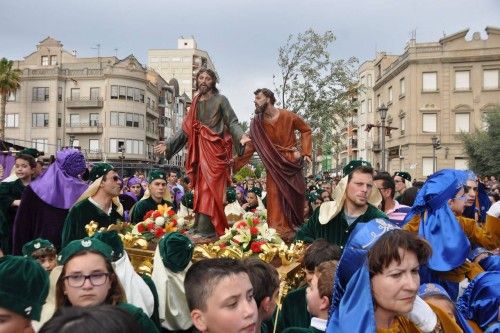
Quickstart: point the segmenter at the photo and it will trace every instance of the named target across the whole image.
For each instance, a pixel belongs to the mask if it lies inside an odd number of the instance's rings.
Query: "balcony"
[[[98,98],[80,97],[78,98],[67,98],[66,101],[66,107],[71,109],[72,108],[102,108],[103,106],[103,98],[100,97]]]
[[[103,126],[102,124],[95,121],[93,121],[89,123],[67,123],[66,126],[66,134],[102,134],[103,130]]]
[[[149,131],[146,131],[146,138],[152,139],[155,140],[159,140],[159,135],[158,133],[154,133]]]
[[[157,110],[153,109],[152,107],[147,105],[146,107],[146,111],[147,115],[149,115],[155,118],[159,118],[159,112],[158,114]]]

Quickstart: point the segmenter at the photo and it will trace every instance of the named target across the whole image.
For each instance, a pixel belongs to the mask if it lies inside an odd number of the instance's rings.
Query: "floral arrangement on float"
[[[254,213],[248,212],[243,215],[243,219],[234,223],[232,227],[226,230],[225,234],[220,237],[214,244],[223,249],[227,247],[239,248],[244,254],[249,255],[262,253],[268,250],[271,246],[278,247],[284,243],[275,229],[269,227],[267,223],[266,211],[259,211]]]
[[[166,234],[177,231],[178,229],[178,222],[176,213],[173,208],[165,204],[163,205],[158,205],[156,210],[151,210],[146,213],[143,218],[144,220],[136,224],[131,231],[132,235],[140,236],[148,242],[158,240]]]

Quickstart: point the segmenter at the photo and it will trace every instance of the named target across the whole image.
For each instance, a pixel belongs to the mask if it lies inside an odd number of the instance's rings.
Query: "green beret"
[[[253,193],[255,194],[259,197],[263,196],[262,195],[262,189],[258,187],[253,187],[248,191]]]
[[[53,244],[49,241],[44,239],[38,238],[36,239],[31,241],[25,244],[22,248],[22,254],[26,257],[28,257],[32,255],[32,253],[38,250],[46,248],[49,249],[54,250],[54,254],[56,250]]]
[[[12,256],[8,255],[0,258],[0,308],[4,308],[9,310],[29,319],[40,320],[41,311],[47,297],[49,289],[49,278],[48,274],[39,263],[32,259],[19,256]]]
[[[149,183],[157,179],[161,179],[166,181],[166,173],[162,170],[154,169],[149,172],[148,177],[147,179]]]
[[[309,192],[311,193],[306,194],[306,198],[310,203],[314,203],[319,197],[319,196],[316,192],[312,191],[314,192]]]
[[[191,261],[194,249],[194,245],[189,238],[178,232],[172,232],[164,236],[160,241],[158,245],[159,247],[159,252],[163,262],[164,266],[175,273],[179,272],[185,269],[189,263]]]
[[[25,155],[29,155],[35,158],[35,159],[40,156],[40,152],[37,149],[33,148],[26,148],[16,153],[16,156]]]
[[[124,249],[123,242],[121,238],[115,230],[107,232],[106,231],[102,232],[98,232],[94,234],[92,238],[95,239],[99,240],[108,245],[113,249],[113,256],[112,261],[116,261],[122,257],[124,253]]]
[[[113,250],[110,246],[99,240],[92,238],[87,237],[77,240],[72,241],[64,248],[63,248],[58,258],[59,264],[63,265],[67,263],[68,260],[76,254],[83,251],[94,251],[99,253],[104,256],[106,260],[112,262]]]
[[[351,160],[343,169],[343,175],[346,176],[356,169],[360,167],[371,167],[371,165],[369,162],[362,160]]]
[[[398,176],[402,178],[411,182],[412,178],[410,174],[407,172],[402,171],[399,171],[395,172],[394,176]]]
[[[90,172],[89,179],[89,181],[93,182],[99,178],[105,175],[110,171],[114,169],[112,165],[107,163],[95,163]]]
[[[228,187],[226,191],[226,199],[228,203],[232,203],[236,201],[237,197],[236,195],[236,191],[234,187]]]
[[[181,201],[184,206],[190,209],[193,209],[193,205],[194,197],[193,192],[189,191],[190,192],[185,192],[185,193]]]

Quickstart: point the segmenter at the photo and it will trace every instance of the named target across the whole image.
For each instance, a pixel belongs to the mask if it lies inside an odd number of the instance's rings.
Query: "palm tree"
[[[9,60],[3,57],[0,61],[0,95],[1,99],[0,104],[0,140],[4,141],[5,133],[5,113],[7,100],[10,94],[16,92],[20,88],[21,74],[22,72],[18,69],[12,69],[13,61]]]

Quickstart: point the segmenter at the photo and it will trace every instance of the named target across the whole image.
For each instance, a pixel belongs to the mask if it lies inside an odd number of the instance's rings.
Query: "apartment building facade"
[[[66,146],[80,147],[89,160],[104,160],[114,162],[142,162],[152,163],[155,159],[153,148],[160,137],[159,119],[164,113],[164,105],[159,103],[164,95],[164,88],[168,84],[159,74],[147,69],[132,55],[122,59],[114,57],[103,57],[81,58],[63,49],[61,42],[49,37],[37,44],[37,50],[20,60],[14,62],[14,67],[22,70],[21,87],[17,92],[9,97],[6,109],[6,140],[24,146],[32,146],[48,155],[54,154],[57,149]]]
[[[383,103],[388,109],[385,126],[394,129],[385,132],[386,170],[392,173],[398,170],[405,170],[418,179],[424,179],[436,169],[448,168],[467,169],[467,160],[460,137],[460,133],[471,133],[483,127],[485,114],[500,106],[500,29],[487,26],[485,39],[477,32],[467,37],[468,29],[444,37],[437,42],[421,43],[411,40],[407,45],[402,55],[395,57],[381,53],[373,60],[361,65],[359,71],[361,86],[366,85],[366,90],[360,89],[358,124],[364,131],[358,131],[358,157],[370,161],[376,168],[380,168],[382,155],[381,146],[382,135],[381,120],[378,109]],[[373,88],[368,83],[368,77],[371,73],[373,80]],[[440,143],[437,151],[433,145],[433,139]],[[375,125],[367,133],[366,129],[368,124]]]

